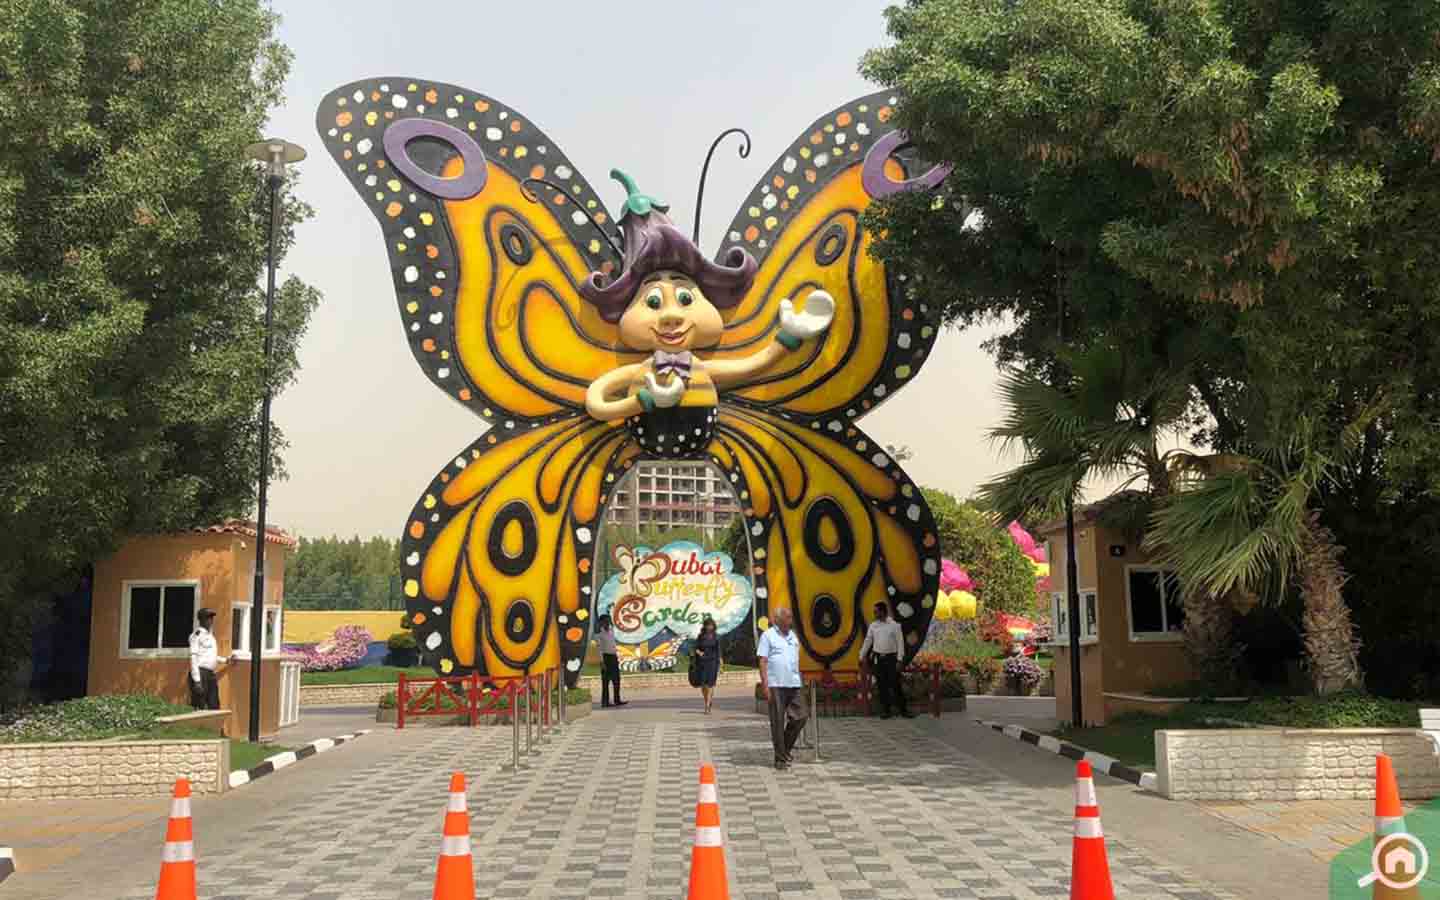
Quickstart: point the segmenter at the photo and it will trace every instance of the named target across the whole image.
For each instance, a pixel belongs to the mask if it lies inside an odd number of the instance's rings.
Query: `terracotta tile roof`
[[[199,528],[195,531],[210,533],[224,533],[237,534],[253,538],[258,534],[257,525],[254,521],[234,519],[230,519],[221,524]],[[298,546],[298,539],[277,527],[267,525],[266,532],[266,538],[267,542],[291,548]]]

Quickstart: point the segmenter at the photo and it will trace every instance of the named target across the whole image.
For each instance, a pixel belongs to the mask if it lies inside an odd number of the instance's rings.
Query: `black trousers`
[[[614,696],[613,703],[621,703],[620,682],[620,671],[618,655],[614,654],[603,654],[601,678],[602,682],[602,707],[612,705],[610,690],[613,682]]]
[[[201,677],[199,682],[189,680],[192,708],[199,710],[218,710],[220,706],[217,677],[213,670],[201,668],[199,672]]]
[[[789,763],[795,743],[804,728],[808,716],[801,700],[801,687],[770,687],[768,693],[770,728],[776,763]]]
[[[898,664],[898,656],[894,654],[876,654],[875,672],[879,697],[882,713],[890,714],[893,708],[902,713],[908,712],[907,702],[901,685]]]

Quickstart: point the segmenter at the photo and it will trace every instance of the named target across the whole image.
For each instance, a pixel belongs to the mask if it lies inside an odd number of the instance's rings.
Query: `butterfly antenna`
[[[522,194],[530,201],[536,203],[540,202],[539,196],[528,187],[532,182],[544,185],[566,197],[588,219],[590,223],[600,234],[618,258],[623,260],[624,256],[623,252],[611,236],[579,202],[570,197],[565,188],[546,179],[530,177],[522,180],[521,185]]]
[[[738,151],[739,157],[743,159],[748,158],[751,148],[751,139],[748,133],[744,129],[736,127],[728,129],[715,138],[705,158],[701,173],[694,213],[694,225],[692,241],[698,246],[700,235],[701,213],[706,182],[711,161],[714,153],[722,141],[731,134],[740,134],[743,138],[744,142]]]

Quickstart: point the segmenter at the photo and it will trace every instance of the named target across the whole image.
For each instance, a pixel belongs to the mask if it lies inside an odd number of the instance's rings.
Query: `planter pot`
[[[419,654],[417,649],[411,649],[409,650],[390,650],[385,658],[386,664],[391,666],[408,668],[418,665]]]
[[[960,697],[950,697],[942,698],[941,705],[942,712],[965,712],[967,697]]]
[[[1006,687],[1007,688],[1006,695],[1023,697],[1036,696],[1039,694],[1039,684],[1027,687],[1014,680],[1007,680]]]
[[[1051,697],[1055,696],[1055,679],[1053,671],[1049,671],[1040,684],[1039,692],[1040,696]]]

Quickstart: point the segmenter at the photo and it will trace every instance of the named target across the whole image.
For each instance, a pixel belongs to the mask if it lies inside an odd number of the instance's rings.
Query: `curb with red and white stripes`
[[[1095,770],[1116,779],[1133,784],[1144,790],[1158,793],[1157,776],[1152,772],[1142,772],[1111,757],[1060,740],[1052,736],[1040,734],[1014,725],[976,719],[977,724],[983,725],[1014,739],[1070,759],[1088,761]]]
[[[288,751],[271,756],[255,767],[248,770],[232,771],[229,776],[228,788],[232,789],[242,786],[280,769],[353,740],[370,733],[371,729],[364,729],[352,734],[314,741],[293,751]]]

